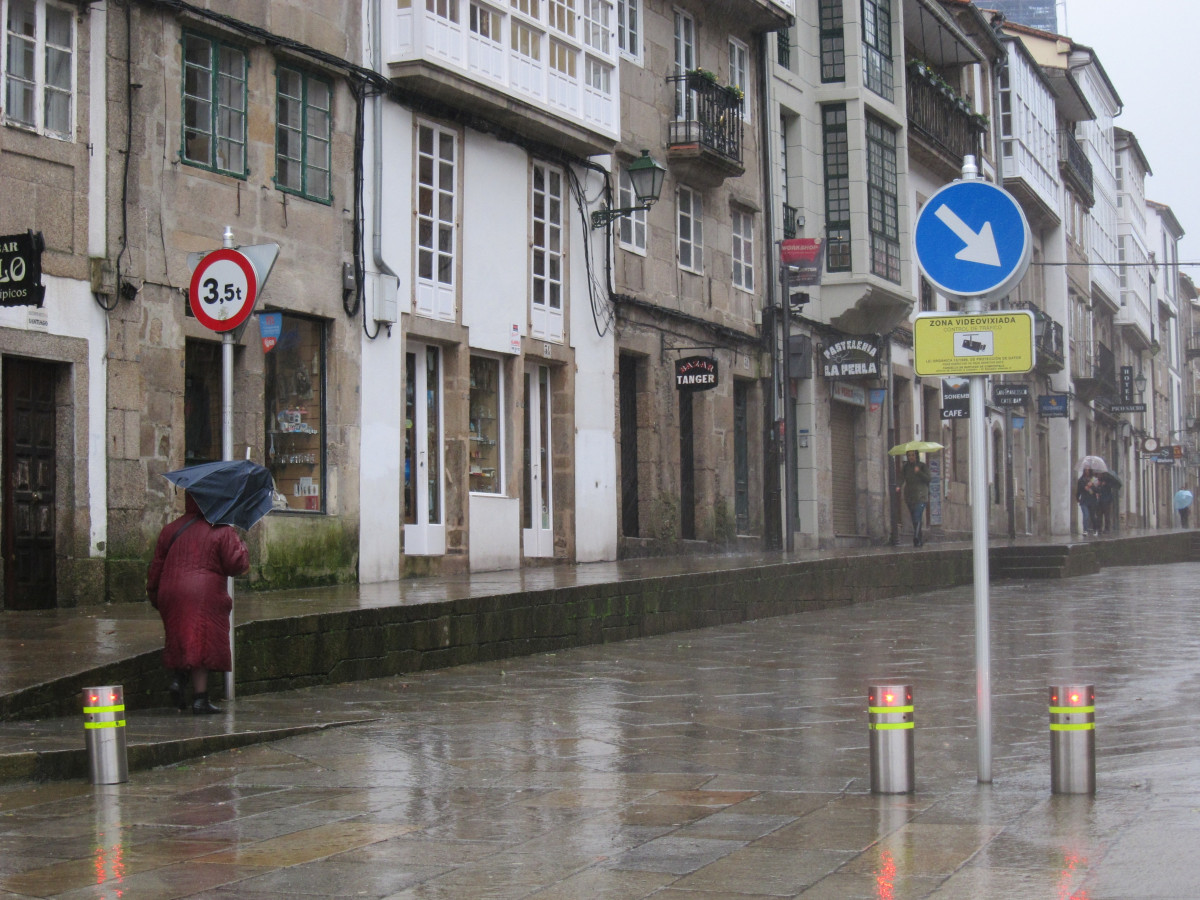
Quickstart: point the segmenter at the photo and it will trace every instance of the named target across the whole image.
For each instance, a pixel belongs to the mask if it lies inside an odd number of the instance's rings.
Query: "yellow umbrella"
[[[901,456],[911,451],[922,453],[936,452],[944,449],[943,445],[935,442],[915,440],[899,444],[891,448],[888,452],[889,455],[897,456]]]

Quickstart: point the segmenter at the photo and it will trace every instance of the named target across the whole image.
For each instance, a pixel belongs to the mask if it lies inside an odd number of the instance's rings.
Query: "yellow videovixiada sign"
[[[1034,316],[1028,309],[972,314],[921,313],[916,317],[914,325],[914,369],[918,376],[1008,374],[1030,372],[1034,363]]]

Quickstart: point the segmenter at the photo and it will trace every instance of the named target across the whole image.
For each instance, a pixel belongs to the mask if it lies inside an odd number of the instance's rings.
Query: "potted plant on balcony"
[[[688,87],[694,90],[698,90],[703,89],[711,85],[719,86],[719,80],[716,74],[712,71],[701,68],[690,69],[686,74]]]

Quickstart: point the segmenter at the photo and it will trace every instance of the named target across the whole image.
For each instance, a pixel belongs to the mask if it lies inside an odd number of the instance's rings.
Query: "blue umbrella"
[[[164,477],[185,490],[193,497],[205,518],[211,525],[224,524],[234,525],[247,530],[271,510],[275,485],[270,472],[262,466],[248,460],[228,460],[201,464],[165,473]]]
[[[1178,511],[1189,508],[1192,504],[1193,500],[1193,496],[1192,492],[1185,489],[1180,489],[1174,496],[1174,509]]]

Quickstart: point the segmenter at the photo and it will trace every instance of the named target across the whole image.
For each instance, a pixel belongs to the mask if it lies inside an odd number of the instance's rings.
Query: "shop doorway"
[[[3,380],[3,523],[4,535],[5,607],[11,609],[48,609],[57,607],[56,580],[56,406],[55,401],[56,365],[17,358],[4,358],[1,376]]]
[[[406,352],[404,478],[404,553],[410,555],[445,555],[444,498],[444,469],[442,429],[442,355],[440,347],[410,343]]]
[[[534,366],[524,373],[524,466],[522,500],[523,539],[524,553],[526,557],[554,557],[552,485],[551,402],[550,369],[546,366]]]
[[[680,451],[680,509],[681,539],[692,540],[696,538],[695,515],[695,468],[694,445],[693,394],[689,391],[679,391]]]

